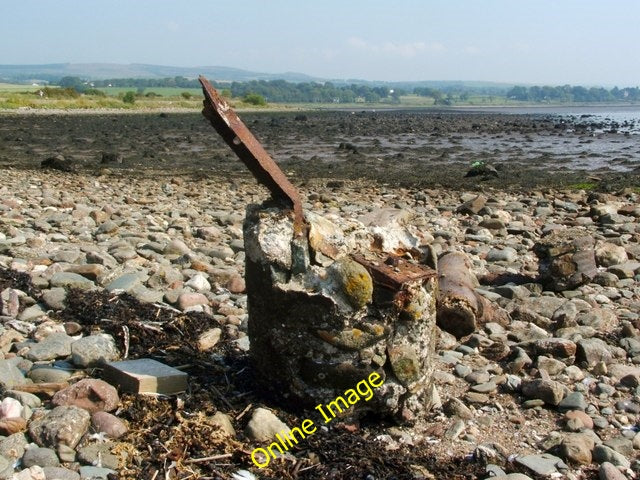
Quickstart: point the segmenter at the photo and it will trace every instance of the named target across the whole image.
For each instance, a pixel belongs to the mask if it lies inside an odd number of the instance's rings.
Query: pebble
[[[197,291],[207,291],[211,290],[211,286],[209,282],[205,276],[199,273],[192,276],[185,284],[186,287],[190,287]]]
[[[584,394],[580,392],[572,392],[564,398],[558,403],[558,409],[563,410],[577,410],[584,411],[587,407],[587,403],[584,397]]]
[[[0,419],[7,419],[21,416],[23,408],[21,402],[15,399],[10,397],[5,397],[0,403]]]
[[[225,287],[230,293],[239,294],[244,293],[246,289],[245,281],[243,277],[237,274],[233,274],[229,279],[225,285]]]
[[[211,417],[210,422],[215,425],[219,427],[222,432],[228,437],[234,438],[236,436],[236,432],[233,426],[232,421],[232,417],[222,412],[219,411]]]
[[[118,469],[120,462],[119,457],[111,453],[114,444],[110,442],[105,443],[97,443],[84,446],[77,449],[77,460],[88,465],[96,465],[100,464],[103,467],[111,469]]]
[[[72,359],[75,364],[81,367],[95,366],[101,364],[117,360],[119,356],[118,349],[112,336],[107,334],[97,334],[79,339],[72,343],[71,348]]]
[[[288,431],[289,427],[284,423],[275,415],[269,410],[262,408],[256,408],[253,412],[252,416],[245,430],[245,434],[252,440],[259,442],[263,442],[270,441],[275,438],[275,434],[283,430]]]
[[[119,291],[130,292],[137,286],[141,283],[141,277],[136,273],[126,273],[121,275],[115,279],[105,286],[105,289],[110,292],[113,291]]]
[[[109,475],[113,475],[117,473],[116,471],[108,468],[99,467],[91,466],[83,466],[79,468],[80,479],[85,480],[108,480]]]
[[[605,462],[600,465],[598,472],[599,480],[627,480],[627,478],[616,466],[609,462]]]
[[[168,255],[182,255],[191,253],[191,249],[182,241],[178,239],[174,239],[167,244],[164,249],[163,254]]]
[[[8,459],[16,460],[22,458],[29,443],[24,432],[20,432],[11,435],[4,438],[0,439],[0,455]]]
[[[73,406],[58,406],[53,409],[43,416],[31,421],[29,425],[29,433],[32,439],[41,447],[47,447],[56,448],[59,444],[74,448],[89,428],[90,416],[86,410]]]
[[[522,392],[526,397],[543,401],[548,404],[556,406],[561,402],[564,397],[565,391],[565,387],[558,382],[552,380],[536,379],[524,381],[522,385]]]
[[[23,406],[27,406],[33,409],[40,407],[42,403],[39,397],[33,394],[26,392],[16,391],[10,390],[5,393],[6,397],[7,396],[18,400]]]
[[[468,402],[474,404],[484,404],[489,403],[490,400],[488,396],[485,394],[474,392],[469,392],[464,395],[464,399]]]
[[[23,374],[14,364],[14,363],[7,360],[0,360],[0,384],[5,388],[9,389],[17,385],[24,384],[26,381]]]
[[[50,287],[58,287],[68,289],[72,289],[89,290],[95,287],[95,283],[79,274],[69,272],[58,272],[53,275],[50,280]]]
[[[102,411],[97,411],[91,417],[91,423],[94,430],[98,432],[104,432],[109,437],[113,439],[117,439],[124,435],[128,432],[128,428],[124,421],[112,414]]]
[[[42,301],[51,309],[57,311],[63,310],[66,306],[67,291],[61,287],[53,287],[55,288],[47,289],[43,290],[42,295]]]
[[[473,418],[473,414],[471,410],[458,398],[452,397],[443,404],[443,410],[447,415],[451,416],[455,416],[461,419],[465,420],[469,420]]]
[[[73,371],[65,369],[57,368],[53,366],[45,365],[37,365],[29,371],[28,376],[35,383],[52,383],[65,382],[73,375]]]
[[[459,377],[467,379],[465,378],[472,373],[472,369],[468,366],[463,364],[456,364],[454,368],[455,373],[456,373]]]
[[[47,309],[40,304],[36,304],[24,309],[17,318],[21,321],[28,322],[33,322],[42,317],[46,315]]]
[[[485,382],[487,383],[483,383],[472,386],[471,389],[472,391],[480,393],[492,393],[496,391],[497,389],[497,385],[493,382]]]
[[[588,435],[578,433],[566,435],[561,444],[559,451],[561,456],[568,462],[573,464],[586,465],[590,464],[592,461],[592,451],[594,448],[594,441],[592,437]]]
[[[620,411],[630,413],[640,413],[640,404],[634,402],[630,400],[622,400],[615,403],[615,408]]]
[[[463,420],[459,419],[455,419],[451,425],[447,429],[443,437],[449,440],[455,440],[464,432],[465,428],[465,424]]]
[[[516,261],[518,257],[518,253],[513,247],[507,247],[503,249],[492,249],[487,253],[486,260],[489,262],[505,262],[510,263]]]
[[[611,448],[617,452],[629,458],[633,455],[633,445],[631,440],[623,437],[614,437],[603,442],[603,444]]]
[[[198,339],[198,349],[201,351],[206,351],[214,348],[220,339],[222,332],[223,331],[219,328],[216,327],[211,329],[207,330],[200,335]]]
[[[576,362],[584,362],[589,366],[595,366],[598,362],[603,362],[606,364],[612,363],[613,359],[613,356],[607,344],[603,340],[596,338],[590,338],[586,339],[582,339],[577,342]]]
[[[544,476],[548,476],[554,473],[558,472],[558,468],[568,468],[561,458],[555,456],[550,454],[544,453],[545,454],[519,456],[515,458],[515,462],[537,475]]]
[[[42,467],[58,467],[60,462],[55,451],[49,448],[35,447],[27,449],[22,459],[22,463],[27,467],[37,466]]]
[[[565,418],[568,422],[568,420],[579,420],[580,424],[585,428],[589,429],[593,429],[594,425],[593,419],[588,415],[582,411],[578,410],[570,410],[565,413]]]
[[[629,460],[625,456],[611,448],[605,445],[596,445],[593,451],[593,460],[598,463],[608,462],[615,466],[619,466],[625,468],[630,468],[631,464]]]
[[[204,295],[200,293],[184,293],[179,296],[177,303],[180,309],[184,310],[188,308],[200,305],[209,305],[209,299]]]
[[[84,379],[68,387],[57,392],[52,399],[52,403],[57,406],[74,406],[79,407],[88,412],[93,413],[101,411],[112,411],[119,405],[120,400],[116,389],[105,381],[97,379]]]
[[[43,340],[31,346],[25,356],[28,359],[34,361],[41,361],[54,360],[57,358],[69,356],[71,353],[71,344],[73,343],[74,339],[65,333],[52,333]]]
[[[46,480],[46,477],[43,468],[38,466],[33,466],[24,469],[12,475],[11,480]]]
[[[43,471],[45,474],[46,480],[79,480],[80,476],[77,472],[70,470],[66,468],[58,467],[44,467]]]

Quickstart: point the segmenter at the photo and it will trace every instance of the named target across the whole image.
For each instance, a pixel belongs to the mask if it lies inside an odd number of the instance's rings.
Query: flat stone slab
[[[559,468],[564,469],[569,467],[563,462],[561,458],[545,453],[543,454],[522,456],[515,459],[516,462],[526,468],[538,475],[543,476],[547,476],[557,472]]]
[[[110,383],[118,386],[124,390],[135,393],[150,393],[171,394],[183,391],[187,389],[188,374],[174,368],[152,359],[138,359],[107,363],[104,368],[103,375],[104,379]]]

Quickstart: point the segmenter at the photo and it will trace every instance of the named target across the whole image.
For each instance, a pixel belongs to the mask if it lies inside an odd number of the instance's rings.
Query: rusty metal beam
[[[437,272],[426,266],[409,262],[401,257],[390,255],[385,259],[381,258],[371,259],[359,254],[351,255],[355,261],[367,269],[373,280],[374,284],[394,291],[401,291],[407,284],[420,281],[437,276]]]
[[[207,118],[218,133],[247,167],[259,183],[267,187],[274,199],[285,201],[294,213],[294,225],[296,234],[300,236],[306,229],[302,209],[302,202],[298,191],[290,182],[279,167],[229,105],[217,92],[204,76],[200,76],[199,80],[202,86],[205,99],[202,113]]]

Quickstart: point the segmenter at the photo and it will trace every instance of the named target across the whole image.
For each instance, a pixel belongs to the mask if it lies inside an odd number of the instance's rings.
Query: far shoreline
[[[364,104],[337,106],[306,104],[294,104],[272,103],[262,107],[234,107],[234,111],[255,113],[259,112],[272,113],[333,112],[420,111],[437,113],[441,112],[472,113],[539,114],[576,114],[585,113],[640,112],[640,103],[627,104],[613,103],[601,104],[597,103],[565,104],[532,104],[514,105],[510,104],[496,105],[430,105],[414,106],[410,105],[370,104]],[[168,114],[197,113],[201,111],[200,107],[195,108],[183,107],[161,107],[121,108],[44,108],[22,107],[13,109],[7,108],[0,109],[0,115],[88,115],[145,114],[164,113]]]

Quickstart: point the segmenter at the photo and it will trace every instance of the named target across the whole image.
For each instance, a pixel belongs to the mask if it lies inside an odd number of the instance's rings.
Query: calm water
[[[592,123],[601,122],[607,124],[603,129],[596,129],[596,133],[609,129],[612,123],[616,123],[620,126],[617,128],[618,132],[623,133],[627,132],[635,134],[640,134],[640,106],[634,105],[632,106],[574,106],[508,107],[484,108],[477,110],[482,111],[498,113],[527,114],[534,114],[555,115],[572,118],[580,123]]]

